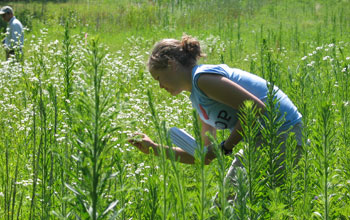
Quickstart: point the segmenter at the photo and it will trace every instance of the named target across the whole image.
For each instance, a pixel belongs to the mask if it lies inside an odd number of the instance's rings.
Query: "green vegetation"
[[[23,62],[5,61],[0,62],[0,173],[0,219],[7,219],[265,219],[350,219],[350,131],[349,87],[350,73],[350,0],[294,0],[288,1],[266,0],[206,0],[128,0],[72,1],[63,2],[36,1],[28,2],[10,2],[17,16],[27,27]],[[304,131],[302,159],[294,165],[295,142],[291,137],[287,143],[285,171],[274,177],[274,148],[258,149],[261,158],[256,157],[254,146],[256,139],[252,106],[246,105],[241,116],[244,126],[244,142],[234,148],[236,152],[245,146],[247,154],[244,163],[247,169],[237,172],[237,186],[234,190],[238,201],[235,206],[224,198],[232,196],[223,180],[225,172],[232,162],[232,157],[225,157],[218,152],[218,158],[208,166],[204,166],[202,153],[198,152],[195,166],[189,166],[165,159],[165,151],[159,157],[144,155],[127,142],[129,135],[137,131],[147,133],[153,140],[164,145],[171,145],[166,134],[167,128],[174,126],[183,128],[198,138],[198,124],[186,92],[175,98],[160,89],[148,73],[144,64],[154,43],[163,38],[180,38],[184,32],[199,39],[207,56],[201,63],[223,63],[252,72],[272,81],[290,97],[303,115]],[[272,123],[263,133],[267,147],[275,142],[276,123]],[[218,132],[219,144],[229,132]],[[212,207],[218,191],[217,205],[222,208]],[[275,182],[283,178],[285,183],[280,186]]]

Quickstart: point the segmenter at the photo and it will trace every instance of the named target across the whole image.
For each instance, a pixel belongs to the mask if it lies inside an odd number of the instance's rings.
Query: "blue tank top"
[[[267,99],[268,89],[266,80],[258,76],[239,69],[231,68],[224,64],[220,65],[198,65],[193,68],[192,73],[192,89],[190,97],[193,106],[197,111],[201,119],[206,123],[218,129],[230,129],[232,131],[238,120],[238,110],[214,100],[210,98],[201,91],[198,86],[198,79],[201,74],[215,74],[223,76],[238,84],[254,95],[264,103]],[[285,129],[301,121],[302,116],[297,110],[297,109],[290,99],[280,90],[275,85],[274,89],[276,92],[275,97],[278,101],[276,107],[278,107],[281,114],[280,118],[277,120],[281,120],[284,116],[285,121],[280,130]]]

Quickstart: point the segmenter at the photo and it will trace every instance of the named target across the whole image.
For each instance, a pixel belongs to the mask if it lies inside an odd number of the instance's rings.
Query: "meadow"
[[[350,0],[344,0],[220,0],[99,0],[68,0],[64,2],[37,1],[23,2],[6,2],[14,8],[15,14],[27,28],[25,35],[24,59],[20,61],[0,59],[0,219],[180,219],[350,219],[350,111],[349,107],[350,85]],[[291,137],[287,143],[285,172],[274,174],[276,123],[270,123],[264,131],[266,148],[255,151],[256,131],[252,106],[247,104],[242,111],[242,122],[244,126],[244,141],[234,148],[235,153],[244,147],[248,153],[245,159],[246,170],[240,170],[236,178],[238,185],[233,189],[237,199],[234,205],[225,199],[230,192],[222,180],[233,158],[221,155],[208,166],[204,165],[203,154],[197,152],[195,165],[187,165],[166,159],[163,151],[160,157],[145,155],[128,143],[129,136],[136,132],[147,133],[157,144],[172,145],[166,132],[170,127],[177,126],[192,134],[200,144],[198,120],[186,92],[173,98],[151,78],[145,64],[154,43],[164,38],[180,39],[184,32],[199,39],[207,56],[199,62],[213,64],[224,63],[262,76],[282,89],[296,105],[303,116],[304,134],[301,159],[297,165],[293,163],[296,142]],[[220,143],[230,133],[219,131],[215,143]],[[279,185],[275,181],[282,178],[285,184]],[[219,192],[218,200],[212,199]]]

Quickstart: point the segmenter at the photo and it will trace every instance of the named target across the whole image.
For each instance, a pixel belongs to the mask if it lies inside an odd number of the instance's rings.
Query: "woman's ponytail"
[[[167,68],[169,60],[174,60],[186,67],[192,67],[196,65],[199,58],[206,55],[202,53],[199,41],[192,37],[184,34],[181,41],[173,39],[164,39],[157,43],[156,43],[148,61],[148,69],[160,69]]]

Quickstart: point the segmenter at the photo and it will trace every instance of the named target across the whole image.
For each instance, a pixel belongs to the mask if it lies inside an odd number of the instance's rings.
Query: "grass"
[[[237,1],[167,0],[69,1],[65,3],[11,2],[18,18],[30,28],[26,33],[24,62],[0,62],[0,150],[5,153],[0,155],[0,216],[4,219],[155,219],[232,219],[234,215],[241,219],[350,219],[350,179],[348,146],[349,142],[349,76],[350,62],[349,39],[350,34],[349,1],[305,1],[301,0],[285,1]],[[177,126],[197,136],[199,129],[187,93],[172,97],[162,90],[146,71],[145,62],[154,43],[162,38],[179,38],[185,32],[199,38],[207,56],[201,63],[223,63],[253,72],[272,81],[290,97],[303,115],[304,134],[302,157],[297,165],[292,164],[294,141],[287,142],[285,176],[274,176],[274,150],[260,152],[267,161],[254,158],[255,135],[249,105],[241,119],[247,122],[244,141],[233,150],[247,148],[246,169],[237,173],[238,186],[235,190],[240,202],[234,207],[224,199],[231,192],[222,180],[233,158],[220,156],[208,166],[203,165],[202,155],[198,154],[196,165],[192,166],[177,163],[174,158],[165,161],[164,151],[161,157],[146,156],[128,144],[127,139],[132,132],[140,131],[146,133],[154,140],[164,145],[171,145],[166,135],[167,128]],[[264,136],[267,144],[274,142],[274,124]],[[211,207],[217,191],[221,209]],[[217,144],[228,135],[227,131],[217,133]],[[273,181],[284,177],[286,182],[281,188]]]

